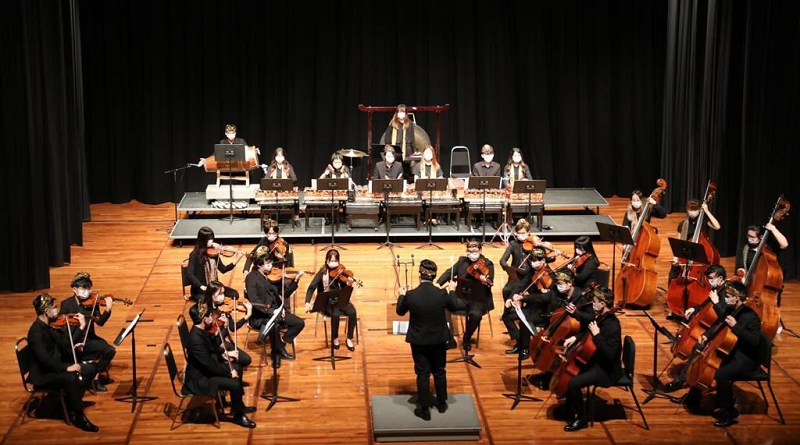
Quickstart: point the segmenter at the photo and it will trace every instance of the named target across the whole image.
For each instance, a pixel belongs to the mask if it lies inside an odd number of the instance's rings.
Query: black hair
[[[715,273],[717,277],[721,277],[722,279],[726,279],[726,271],[724,267],[718,264],[710,264],[706,269],[704,273],[707,277]]]
[[[641,190],[636,189],[631,192],[631,197],[635,195],[636,196],[637,196],[642,200],[644,200],[645,197],[644,194]]]
[[[738,281],[731,281],[727,282],[726,286],[737,292],[740,296],[739,298],[743,303],[747,298],[747,288],[742,282]]]
[[[206,288],[204,295],[203,301],[211,307],[213,303],[213,297],[220,289],[224,289],[224,285],[218,281],[214,280],[209,282]]]
[[[581,236],[574,241],[574,246],[576,249],[579,248],[586,252],[596,255],[592,242],[590,237],[586,236]]]
[[[80,277],[74,279],[71,284],[71,287],[77,288],[90,289],[94,286],[90,277],[84,276]]]
[[[752,225],[748,226],[745,233],[751,231],[752,231],[756,232],[758,236],[762,235],[761,226],[755,225]]]
[[[200,324],[205,317],[208,316],[210,306],[202,302],[201,302],[192,306],[189,310],[189,315],[194,325]],[[205,310],[201,311],[198,307],[201,307]]]
[[[199,229],[195,246],[195,250],[199,252],[205,252],[209,240],[212,240],[216,237],[212,229],[206,226]]]
[[[434,261],[427,259],[421,261],[419,268],[420,278],[423,279],[432,281],[436,276],[438,271],[438,267]]]
[[[260,267],[264,265],[265,263],[269,262],[273,262],[273,259],[268,255],[261,255],[255,259],[254,264],[256,267]]]

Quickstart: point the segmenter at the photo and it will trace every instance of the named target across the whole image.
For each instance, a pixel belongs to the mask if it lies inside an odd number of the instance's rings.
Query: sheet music
[[[145,311],[144,309],[138,314],[137,314],[121,335],[119,337],[118,342],[114,343],[118,345],[121,344],[124,340],[137,325],[141,317]]]
[[[533,337],[537,337],[538,336],[536,332],[531,326],[528,322],[520,307],[518,306],[514,306],[517,315],[521,323],[526,327]]]
[[[277,321],[277,320],[280,316],[283,310],[284,304],[283,306],[283,302],[274,312],[272,316],[267,322],[266,328],[265,328],[263,332],[270,332],[272,328]]]

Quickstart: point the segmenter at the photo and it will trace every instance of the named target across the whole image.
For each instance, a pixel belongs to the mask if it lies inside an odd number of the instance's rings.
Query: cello
[[[615,281],[615,305],[620,308],[629,305],[641,307],[648,306],[652,301],[656,292],[657,273],[655,269],[656,260],[660,251],[660,240],[655,230],[647,221],[652,207],[648,199],[632,231],[632,238],[635,244],[626,246],[621,261],[621,270]],[[668,183],[661,177],[657,182],[657,186],[649,197],[658,202],[666,190]]]
[[[771,231],[766,230],[756,250],[754,258],[744,276],[739,278],[747,286],[748,296],[748,301],[752,298],[762,303],[754,308],[760,319],[762,332],[771,340],[776,336],[780,321],[779,297],[783,289],[783,271],[777,259],[777,255],[765,246]],[[774,207],[768,223],[784,220],[788,216],[791,205],[781,194]]]
[[[668,307],[676,315],[683,316],[687,308],[696,306],[704,302],[711,288],[705,273],[706,267],[710,264],[720,264],[720,255],[718,251],[711,243],[703,227],[706,223],[705,218],[705,211],[701,209],[697,221],[691,242],[701,244],[710,263],[708,264],[698,263],[679,258],[679,265],[682,269],[681,274],[670,283],[667,298]],[[709,181],[703,202],[708,206],[716,195],[716,184]]]
[[[587,330],[581,338],[575,341],[565,352],[563,361],[554,372],[550,382],[549,390],[558,397],[563,397],[567,392],[569,381],[580,373],[581,369],[588,364],[598,349],[593,340],[593,335]],[[613,309],[595,318],[595,320],[598,324],[606,316],[615,312]]]

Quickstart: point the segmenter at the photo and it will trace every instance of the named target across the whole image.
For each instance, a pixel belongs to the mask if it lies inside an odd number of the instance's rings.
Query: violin
[[[482,281],[481,277],[484,277],[485,283],[490,286],[494,285],[493,284],[489,277],[490,275],[490,271],[485,259],[482,257],[468,265],[467,270],[467,275],[472,277],[479,281]]]
[[[286,268],[272,268],[267,276],[267,278],[270,282],[275,283],[279,282],[283,279],[291,280],[295,280],[301,271],[305,274],[314,274],[310,271],[303,271],[298,269],[292,268]]]
[[[213,322],[205,328],[206,332],[212,335],[217,335],[220,329],[226,325],[226,321],[220,318],[221,313],[217,312],[212,313]]]
[[[79,326],[80,322],[76,314],[71,314],[61,315],[49,321],[50,326],[54,328],[59,328],[63,327],[67,325],[67,322],[71,326]]]
[[[522,243],[523,250],[527,252],[531,252],[535,247],[539,247],[554,253],[558,256],[560,256],[566,259],[570,259],[569,255],[562,251],[552,248],[549,244],[544,242],[533,235],[529,235],[527,239]]]
[[[222,245],[217,243],[213,243],[212,246],[206,249],[206,256],[213,258],[217,258],[220,256],[226,257],[228,258],[238,254],[244,256],[248,258],[252,258],[252,254],[241,251],[231,247]]]
[[[288,252],[288,246],[282,238],[278,237],[275,241],[269,244],[269,253],[274,254],[277,259],[281,261],[284,261]]]
[[[234,311],[246,314],[247,310],[243,303],[239,302],[228,297],[225,297],[222,304],[216,306],[216,309],[220,312],[228,314],[234,312]]]
[[[77,299],[80,305],[85,307],[89,307],[96,306],[106,307],[106,303],[105,298],[109,297],[115,302],[119,302],[126,306],[129,306],[133,304],[132,300],[125,298],[121,298],[115,297],[111,294],[106,294],[100,295],[96,292],[92,292],[89,298],[85,299],[86,300]]]
[[[547,290],[553,285],[553,279],[551,275],[551,272],[546,265],[536,272],[531,282],[537,287],[537,288],[541,293]]]
[[[354,278],[353,272],[345,268],[345,266],[340,263],[337,267],[329,270],[329,276],[332,281],[339,280],[346,284],[351,285],[355,285],[359,287],[363,287],[363,282],[360,280]]]

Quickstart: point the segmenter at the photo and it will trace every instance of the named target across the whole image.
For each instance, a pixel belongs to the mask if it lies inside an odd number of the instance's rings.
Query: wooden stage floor
[[[58,420],[30,419],[20,426],[20,409],[27,397],[21,386],[12,346],[16,339],[25,335],[35,316],[30,303],[36,293],[0,294],[6,311],[0,344],[2,378],[0,410],[0,432],[3,443],[41,444],[46,443],[234,443],[371,443],[369,399],[374,395],[413,393],[415,385],[410,349],[402,337],[385,333],[387,304],[396,301],[392,251],[375,249],[377,244],[349,244],[341,259],[366,285],[354,294],[360,320],[360,343],[352,354],[343,348],[338,352],[354,358],[337,364],[336,372],[328,364],[311,360],[326,354],[321,322],[316,337],[314,316],[305,313],[306,328],[297,341],[298,359],[281,367],[281,393],[302,399],[296,403],[282,403],[265,413],[266,401],[258,397],[267,382],[270,369],[253,367],[246,372],[246,404],[258,406],[258,412],[252,416],[259,428],[249,431],[224,421],[220,430],[211,425],[185,424],[171,432],[169,413],[177,405],[160,352],[167,341],[179,352],[179,340],[174,321],[184,308],[180,286],[180,263],[189,253],[191,247],[171,247],[165,232],[155,230],[171,221],[172,204],[155,206],[132,203],[121,205],[102,204],[92,206],[93,221],[84,225],[85,246],[72,248],[72,265],[51,270],[52,294],[62,299],[69,295],[68,283],[79,269],[91,272],[96,290],[136,301],[132,307],[115,306],[110,322],[99,333],[111,341],[128,318],[145,307],[153,322],[140,325],[138,332],[138,373],[143,390],[159,399],[142,405],[132,414],[129,405],[112,400],[126,394],[131,384],[130,343],[120,346],[111,370],[113,381],[109,393],[88,397],[87,416],[102,429],[99,434],[87,434]],[[739,424],[726,430],[713,427],[711,416],[690,412],[660,398],[644,406],[652,431],[645,430],[637,412],[626,408],[634,405],[630,395],[621,390],[599,391],[598,419],[593,428],[570,434],[563,432],[564,422],[555,417],[553,398],[535,419],[542,402],[528,402],[510,412],[510,401],[500,394],[514,390],[516,359],[503,353],[510,345],[497,311],[492,314],[493,336],[487,320],[483,321],[482,338],[476,357],[484,369],[475,369],[460,363],[448,365],[449,392],[473,394],[483,426],[480,443],[509,444],[565,442],[639,443],[643,442],[686,443],[799,443],[800,433],[800,340],[784,334],[777,338],[773,368],[775,389],[788,425],[780,426],[773,406],[767,410],[756,387],[738,383],[736,392],[743,413]],[[623,334],[632,336],[637,344],[635,387],[642,400],[641,387],[649,387],[653,356],[652,329],[647,319],[629,311],[632,316],[622,316]],[[414,250],[415,242],[394,251],[405,260],[413,252],[418,260],[428,257],[444,268],[464,250],[457,242],[440,243],[446,250]],[[798,282],[790,282],[784,297],[783,317],[789,327],[800,327],[800,313],[794,300],[800,295]],[[319,267],[325,255],[309,244],[296,245],[296,265],[306,270]],[[676,235],[675,228],[683,215],[677,214],[655,222],[661,232],[663,259],[669,259],[667,237]],[[615,198],[604,212],[620,222],[626,200]],[[223,277],[225,283],[242,290],[243,281],[240,267]],[[504,273],[497,275],[494,297],[496,307],[500,307]],[[611,261],[611,246],[600,242],[597,246],[601,260]],[[664,321],[665,305],[661,296],[652,307],[656,317]],[[659,367],[669,362],[668,345],[658,346]],[[660,286],[665,286],[668,261],[659,262]],[[486,248],[485,253],[497,263],[503,249]],[[548,394],[534,389],[530,394],[546,399]],[[725,258],[723,265],[732,267],[732,258]],[[260,352],[251,349],[255,364]],[[569,242],[556,243],[571,250]],[[236,246],[249,251],[253,245]],[[310,281],[305,277],[301,289]]]

